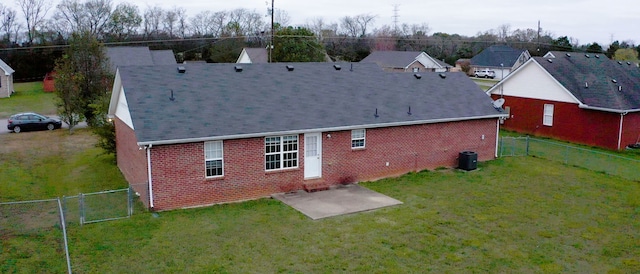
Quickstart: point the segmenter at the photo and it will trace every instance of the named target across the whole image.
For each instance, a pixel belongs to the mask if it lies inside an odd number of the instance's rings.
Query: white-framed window
[[[206,177],[220,177],[224,175],[223,168],[223,141],[211,141],[204,143]]]
[[[290,135],[286,136],[265,137],[265,170],[272,170],[296,168],[298,165],[298,135]]]
[[[553,124],[554,109],[554,105],[552,104],[544,104],[543,121],[543,125],[548,126],[552,126]]]
[[[357,130],[352,130],[351,135],[351,145],[352,149],[360,148],[364,148],[365,147],[365,143],[366,133],[365,129],[355,129]]]
[[[419,72],[419,67],[413,67],[412,70],[414,72]]]

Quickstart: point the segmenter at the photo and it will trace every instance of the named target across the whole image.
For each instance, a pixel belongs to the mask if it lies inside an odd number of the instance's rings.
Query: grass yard
[[[56,95],[53,93],[45,93],[43,90],[43,82],[29,82],[27,83],[15,83],[14,86],[15,93],[9,98],[0,98],[0,118],[7,118],[11,115],[17,113],[31,111],[40,113],[46,115],[52,115],[56,114],[56,107],[55,103]]]
[[[563,272],[618,273],[640,273],[640,183],[532,157],[510,157],[480,164],[478,170],[470,172],[446,169],[413,173],[397,178],[361,183],[367,187],[402,201],[403,205],[368,212],[313,221],[277,200],[267,199],[195,209],[160,212],[157,216],[139,211],[129,219],[78,226],[72,223],[68,228],[72,266],[75,273],[110,272],[114,273],[185,272],[208,273],[215,272],[266,273],[360,272],[395,273],[429,272],[440,273],[472,272],[559,273]],[[110,157],[93,148],[92,136],[83,129],[72,134],[62,131],[28,133],[0,135],[0,141],[9,145],[0,147],[0,179],[0,201],[53,197],[127,186]],[[62,272],[66,271],[60,228],[55,227],[31,232],[1,235],[0,272]],[[60,146],[46,145],[52,140],[59,139]]]

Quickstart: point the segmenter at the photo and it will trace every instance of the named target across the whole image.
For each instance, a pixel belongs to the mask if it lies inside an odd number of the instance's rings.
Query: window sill
[[[298,171],[301,169],[298,167],[294,168],[280,169],[270,170],[266,170],[265,173],[266,175],[273,174],[283,173],[290,172]]]
[[[209,177],[205,177],[205,181],[215,181],[224,180],[225,178],[224,174],[223,176]]]
[[[355,148],[351,148],[352,151],[361,151],[366,150],[366,147],[359,147]]]

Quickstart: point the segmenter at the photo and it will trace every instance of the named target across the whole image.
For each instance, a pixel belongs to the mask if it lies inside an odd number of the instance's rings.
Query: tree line
[[[271,22],[261,13],[246,9],[239,9],[224,11],[202,11],[190,17],[184,8],[176,7],[165,9],[158,6],[149,6],[142,8],[126,2],[114,5],[112,0],[62,0],[55,4],[48,0],[16,0],[17,11],[0,3],[0,50],[0,58],[8,62],[16,71],[15,79],[26,81],[42,78],[45,73],[53,69],[54,61],[59,58],[74,33],[87,32],[106,45],[145,45],[155,49],[172,49],[178,60],[205,60],[209,62],[234,62],[243,47],[264,47],[274,44],[274,61],[296,60],[289,56],[278,56],[292,51],[277,47],[287,44],[310,54],[318,55],[303,60],[318,60],[320,51],[335,60],[359,61],[374,50],[401,50],[424,51],[434,57],[453,65],[459,59],[472,57],[490,45],[504,44],[521,49],[527,49],[534,56],[543,54],[550,50],[600,52],[614,59],[617,49],[625,50],[619,58],[638,60],[637,53],[640,47],[629,41],[615,41],[606,50],[597,43],[582,44],[569,36],[555,36],[551,32],[540,29],[513,29],[507,24],[469,36],[432,31],[428,24],[404,24],[375,26],[377,15],[363,14],[342,17],[336,22],[329,22],[320,17],[310,19],[304,24],[291,27],[289,15],[283,10],[268,11],[273,13],[275,24],[275,40],[271,41]]]

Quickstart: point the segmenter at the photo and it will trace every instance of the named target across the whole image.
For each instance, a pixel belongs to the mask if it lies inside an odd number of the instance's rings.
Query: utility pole
[[[274,4],[274,0],[272,0],[271,7],[271,42],[269,46],[269,63],[273,62],[272,61],[272,53],[274,45]]]

